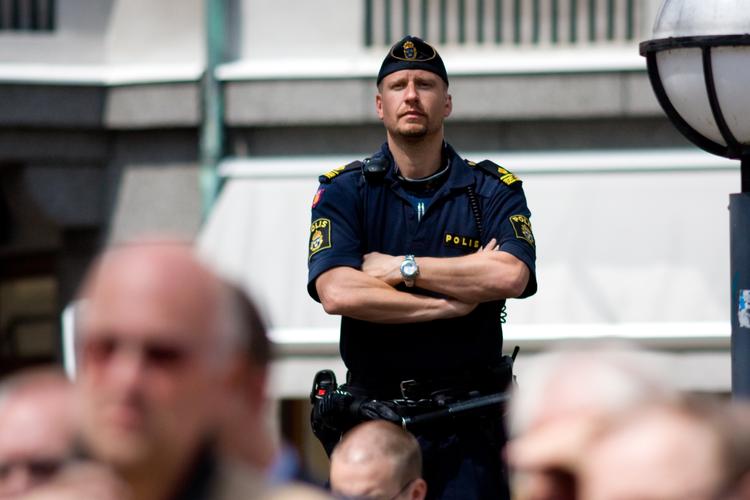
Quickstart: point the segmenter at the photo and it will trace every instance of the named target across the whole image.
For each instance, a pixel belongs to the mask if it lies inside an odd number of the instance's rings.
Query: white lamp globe
[[[665,0],[658,12],[654,27],[654,39],[641,45],[641,52],[648,57],[648,52],[655,53],[656,75],[651,71],[651,79],[658,78],[669,102],[688,126],[714,145],[710,150],[706,143],[698,145],[715,153],[737,158],[746,154],[750,145],[750,4],[746,0]],[[716,101],[712,110],[709,88],[712,86]]]

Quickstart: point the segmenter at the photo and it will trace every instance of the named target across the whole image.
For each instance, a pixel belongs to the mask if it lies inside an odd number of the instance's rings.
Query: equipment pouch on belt
[[[357,424],[359,420],[355,418],[356,410],[365,399],[355,396],[346,390],[346,385],[338,386],[335,375],[332,370],[321,370],[315,376],[310,396],[310,400],[312,404],[311,419],[311,425],[313,433],[323,445],[328,455],[332,452],[333,448],[338,442],[342,434]]]

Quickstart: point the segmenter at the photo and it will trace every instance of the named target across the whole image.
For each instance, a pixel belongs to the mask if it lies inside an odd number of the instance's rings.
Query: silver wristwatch
[[[403,261],[400,266],[400,271],[405,284],[408,287],[413,287],[416,279],[419,274],[419,268],[415,260],[414,255],[406,255]]]

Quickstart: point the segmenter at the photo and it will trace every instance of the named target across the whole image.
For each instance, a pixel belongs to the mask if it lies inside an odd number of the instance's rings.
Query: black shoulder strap
[[[484,160],[478,163],[475,163],[467,160],[466,164],[473,168],[479,168],[488,174],[499,179],[502,182],[510,187],[519,187],[522,185],[522,181],[513,173],[489,160]]]
[[[344,166],[339,167],[329,171],[319,176],[319,183],[329,184],[336,177],[344,173],[350,172],[356,170],[361,170],[362,162],[357,160],[350,163]]]

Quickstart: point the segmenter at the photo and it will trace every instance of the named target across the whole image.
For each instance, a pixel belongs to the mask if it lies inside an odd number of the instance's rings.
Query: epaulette
[[[334,169],[319,176],[319,183],[329,184],[336,177],[344,173],[352,171],[357,170],[361,171],[362,161],[354,161],[348,164]]]
[[[484,160],[478,163],[466,160],[467,165],[472,168],[479,168],[481,169],[490,175],[495,177],[510,187],[519,187],[522,185],[522,181],[513,173],[489,160]]]

